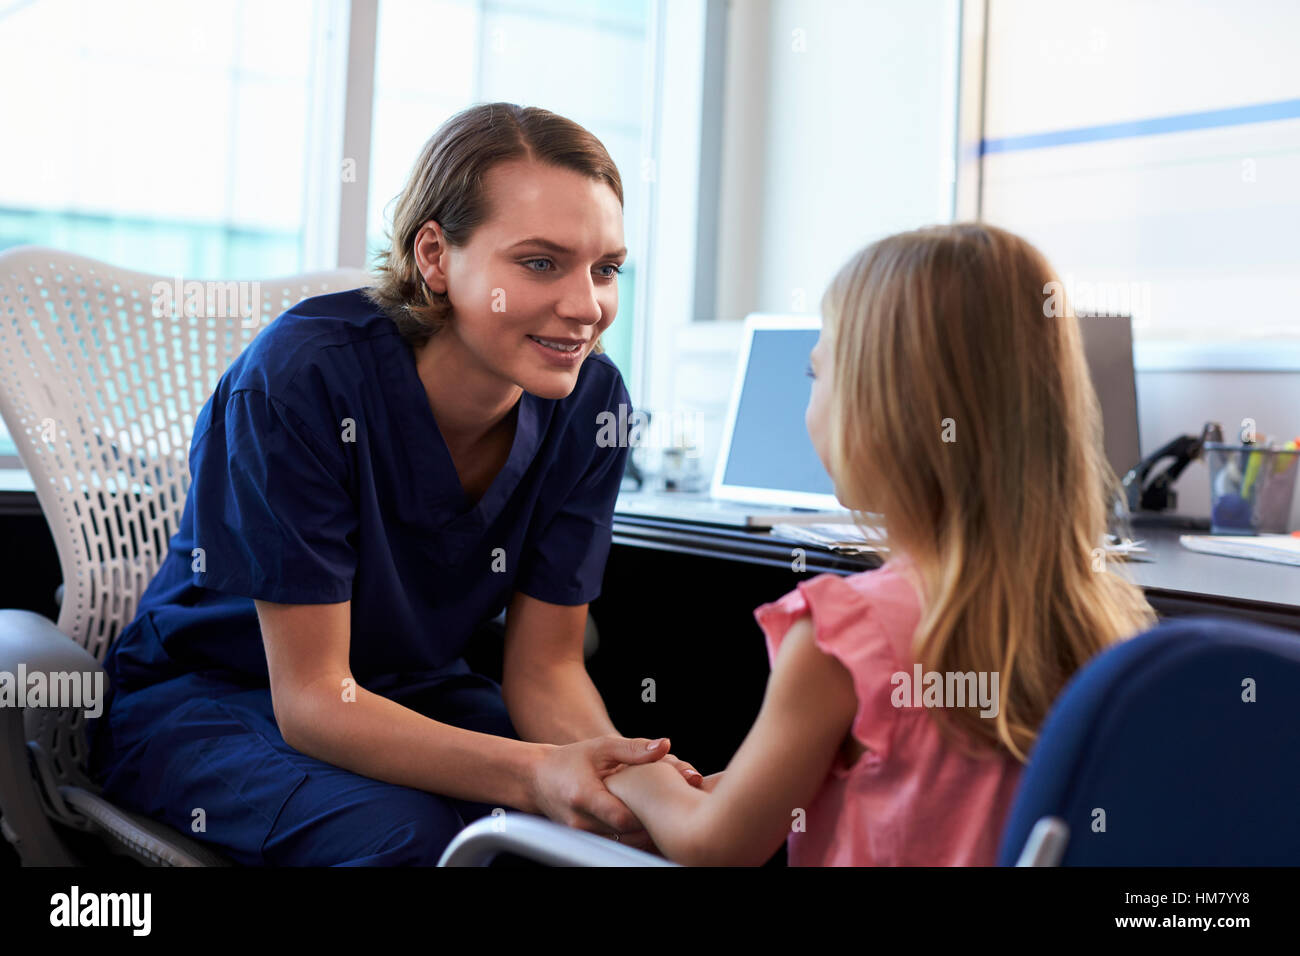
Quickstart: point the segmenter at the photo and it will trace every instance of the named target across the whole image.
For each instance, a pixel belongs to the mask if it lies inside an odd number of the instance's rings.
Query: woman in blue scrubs
[[[621,179],[602,144],[584,128],[546,111],[499,103],[474,107],[450,119],[426,144],[395,207],[392,240],[368,288],[306,299],[265,328],[229,368],[197,418],[190,452],[191,483],[179,529],[134,618],[105,657],[112,697],[95,730],[92,763],[109,799],[161,820],[248,865],[433,864],[459,828],[497,807],[519,809],[649,847],[639,823],[601,782],[620,765],[668,759],[696,786],[700,775],[668,753],[668,742],[619,737],[583,665],[587,604],[598,595],[611,537],[611,519],[628,449],[609,442],[603,416],[631,403],[620,375],[597,342],[618,310],[617,275],[624,257]],[[505,609],[507,617],[501,684],[471,671],[462,656],[473,633]]]

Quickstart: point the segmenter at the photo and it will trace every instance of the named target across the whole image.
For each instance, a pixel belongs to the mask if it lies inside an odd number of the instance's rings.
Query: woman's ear
[[[445,258],[448,246],[440,225],[435,220],[429,220],[421,226],[414,239],[414,255],[417,266],[426,284],[431,292],[442,294],[447,293],[447,279],[445,271]]]

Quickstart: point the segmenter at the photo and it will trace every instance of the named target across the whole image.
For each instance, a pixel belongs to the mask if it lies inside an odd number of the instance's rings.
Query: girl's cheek
[[[819,402],[815,399],[809,404],[805,418],[805,422],[810,438],[815,450],[820,458],[825,462],[825,457],[823,444],[824,426]]]

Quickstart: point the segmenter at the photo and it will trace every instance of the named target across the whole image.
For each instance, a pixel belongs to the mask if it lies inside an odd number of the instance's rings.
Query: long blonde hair
[[[1100,651],[1154,623],[1155,615],[1139,589],[1107,565],[1101,547],[1108,525],[1108,497],[1119,484],[1102,451],[1101,417],[1073,313],[1058,314],[1060,281],[1041,253],[1021,237],[985,224],[964,223],[897,234],[870,245],[845,264],[826,291],[821,308],[833,349],[833,386],[829,412],[830,456],[837,485],[855,510],[883,515],[887,549],[910,557],[924,606],[912,650],[926,671],[999,674],[997,719],[981,718],[978,706],[937,710],[944,733],[961,744],[972,740],[1025,762],[1044,718],[1066,681]]]

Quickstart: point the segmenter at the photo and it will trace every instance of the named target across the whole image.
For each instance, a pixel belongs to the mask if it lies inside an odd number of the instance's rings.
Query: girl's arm
[[[793,624],[780,645],[759,716],[712,792],[691,787],[675,770],[660,763],[627,767],[605,778],[606,787],[636,814],[663,855],[686,865],[761,865],[771,858],[789,833],[795,810],[807,809],[825,780],[856,714],[857,702],[850,673],[836,658],[823,652],[815,643],[811,617],[806,615]]]

